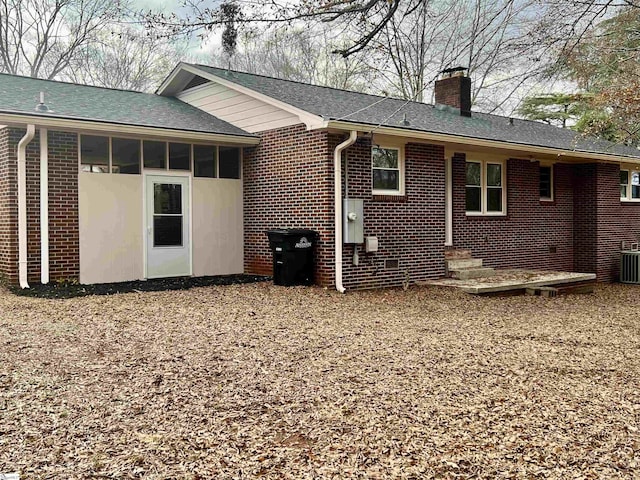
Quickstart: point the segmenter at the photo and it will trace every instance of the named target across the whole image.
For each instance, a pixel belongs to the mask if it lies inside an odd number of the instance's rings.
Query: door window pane
[[[81,161],[82,171],[89,172],[108,173],[109,169],[109,137],[94,136],[86,135],[81,135]]]
[[[140,174],[140,141],[138,140],[117,138],[112,138],[112,173],[135,174]]]
[[[143,148],[144,168],[149,168],[166,169],[166,143],[157,141],[143,141]]]
[[[216,174],[216,147],[214,146],[194,145],[194,175],[197,177],[204,177],[215,178]]]
[[[178,184],[154,184],[154,214],[171,214],[180,215],[182,212],[182,186]]]
[[[219,149],[219,177],[223,178],[240,179],[240,149],[236,147],[225,147],[221,146]]]
[[[481,212],[481,187],[471,187],[466,187],[466,211],[473,212]]]
[[[171,246],[183,246],[182,235],[183,219],[181,215],[174,216],[154,215],[154,247]]]
[[[169,169],[178,170],[190,170],[190,144],[176,143],[169,143]]]

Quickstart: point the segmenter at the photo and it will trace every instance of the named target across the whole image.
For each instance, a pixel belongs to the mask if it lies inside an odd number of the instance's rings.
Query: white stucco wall
[[[143,187],[141,175],[115,175],[80,172],[79,177],[79,223],[80,245],[80,282],[87,284],[126,281],[144,278],[143,237],[143,211],[142,207]]]
[[[88,173],[81,172],[79,178],[80,282],[85,284],[127,281],[144,278],[144,242],[143,176]],[[192,197],[191,211],[193,276],[198,276],[242,273],[244,269],[243,260],[243,215],[242,180],[193,178],[191,191]]]
[[[243,224],[243,204],[242,181],[233,179],[216,179],[194,178],[192,184],[193,258],[193,276],[217,275],[241,273],[244,271]]]

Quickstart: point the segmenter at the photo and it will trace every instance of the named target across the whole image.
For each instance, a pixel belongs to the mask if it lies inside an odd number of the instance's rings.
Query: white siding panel
[[[84,284],[105,283],[135,280],[144,278],[142,229],[143,223],[142,198],[143,187],[141,175],[116,175],[82,172],[79,176],[79,228],[80,250],[80,282]]]
[[[181,100],[205,111],[217,117],[252,133],[270,129],[299,124],[302,120],[296,115],[245,94],[213,82],[180,93],[176,96]]]
[[[193,178],[192,188],[193,192],[192,208],[193,234],[193,276],[235,274],[244,272],[243,257],[243,205],[242,180]]]

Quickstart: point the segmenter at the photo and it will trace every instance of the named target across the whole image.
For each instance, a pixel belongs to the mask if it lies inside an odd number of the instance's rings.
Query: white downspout
[[[452,177],[452,165],[453,159],[450,155],[445,158],[445,247],[453,247],[453,197],[452,190],[453,186]]]
[[[27,131],[23,138],[19,141],[18,148],[18,223],[19,259],[19,281],[20,287],[24,289],[29,287],[27,279],[27,240],[27,209],[26,186],[26,147],[31,141],[35,134],[35,125],[31,124],[27,126]]]
[[[335,255],[335,285],[338,292],[343,293],[347,290],[343,287],[342,269],[343,238],[342,231],[342,205],[341,182],[341,157],[342,151],[352,145],[357,140],[357,131],[352,130],[348,139],[341,143],[335,148],[334,155],[334,210],[335,214],[334,223]]]
[[[48,131],[44,128],[40,128],[40,228],[41,250],[41,284],[49,284],[49,213],[48,190]]]

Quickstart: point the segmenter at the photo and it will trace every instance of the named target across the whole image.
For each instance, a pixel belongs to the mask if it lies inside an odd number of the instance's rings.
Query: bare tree
[[[0,5],[0,69],[5,72],[49,79],[56,77],[70,65],[75,55],[91,41],[95,34],[103,28],[107,21],[111,21],[119,15],[121,6],[120,2],[111,0],[1,0]]]
[[[209,60],[213,64],[238,70],[308,83],[350,90],[365,91],[371,88],[370,79],[373,72],[360,56],[339,57],[330,53],[341,45],[343,40],[336,40],[332,32],[326,28],[317,27],[313,29],[295,28],[279,28],[244,32],[239,38],[238,49],[230,59],[226,54],[214,53]]]
[[[167,74],[186,54],[186,44],[154,36],[139,28],[113,26],[111,30],[102,32],[75,56],[68,69],[59,76],[74,82],[114,88],[142,91],[152,91],[158,86]]]

